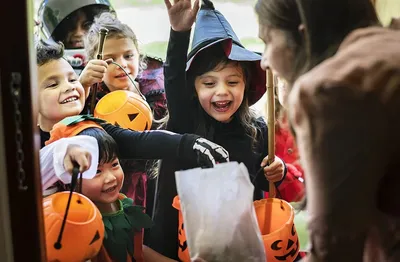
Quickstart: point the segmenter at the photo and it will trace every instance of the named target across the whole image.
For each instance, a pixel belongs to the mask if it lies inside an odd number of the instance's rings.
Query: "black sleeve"
[[[182,135],[173,133],[168,131],[159,131],[159,130],[139,132],[120,128],[110,124],[102,124],[103,129],[115,140],[118,146],[120,156],[118,157],[125,159],[175,159],[180,158],[187,161],[196,161],[197,156],[193,149],[193,146],[198,136],[189,134]]]
[[[262,153],[260,158],[258,162],[258,167],[262,168],[260,166],[260,165],[262,161],[268,154],[268,128],[265,122],[262,118],[258,118],[257,121],[257,125],[259,125],[260,133],[258,142],[260,146],[258,147]],[[259,187],[261,189],[266,192],[269,192],[269,182],[266,178],[262,170],[261,169],[261,174],[258,174],[255,182],[255,186]],[[274,183],[277,188],[278,188],[281,183],[282,183],[286,176],[287,170],[285,162],[284,164],[284,174],[283,178],[279,181]]]
[[[177,32],[171,29],[167,52],[166,61],[164,65],[164,85],[167,98],[167,103],[169,114],[168,129],[178,133],[188,133],[192,132],[191,128],[192,124],[191,117],[192,112],[191,107],[191,92],[186,82],[186,70],[187,54],[190,37],[190,30],[185,32]]]

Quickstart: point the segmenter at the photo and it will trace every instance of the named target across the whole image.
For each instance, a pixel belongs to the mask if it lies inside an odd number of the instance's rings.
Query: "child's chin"
[[[223,123],[229,123],[231,121],[232,117],[230,117],[227,115],[215,114],[210,116],[212,117],[216,120]]]

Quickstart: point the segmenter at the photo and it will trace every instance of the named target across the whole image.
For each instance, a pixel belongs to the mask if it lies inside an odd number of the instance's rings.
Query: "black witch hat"
[[[261,55],[245,49],[236,35],[228,21],[225,18],[218,10],[215,10],[213,3],[208,0],[203,0],[201,8],[197,16],[192,43],[192,48],[188,56],[188,60],[186,70],[189,70],[192,63],[196,56],[203,50],[218,43],[221,43],[227,57],[232,60],[237,61],[247,61],[252,62],[253,66],[251,68],[250,90],[248,92],[249,106],[255,103],[262,97],[266,90],[266,72],[260,68]]]

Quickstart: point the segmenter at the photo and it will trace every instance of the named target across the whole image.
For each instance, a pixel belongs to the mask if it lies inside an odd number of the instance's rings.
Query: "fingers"
[[[64,158],[64,167],[67,172],[72,173],[73,169],[76,162],[79,166],[79,170],[81,174],[82,173],[86,171],[90,168],[92,158],[90,153],[84,149],[79,146],[75,145],[70,145],[67,150],[66,156]]]
[[[228,151],[227,151],[223,148],[222,147],[218,147],[215,151],[214,157],[218,163],[229,162],[229,155]]]
[[[110,58],[103,61],[107,63],[107,65],[108,65],[114,61],[112,60],[114,59]],[[168,0],[166,0],[166,1],[167,1]]]
[[[198,138],[195,143],[193,149],[197,150],[201,152],[211,159],[211,161],[215,166],[215,162],[221,163],[224,162],[228,162],[229,160],[229,153],[222,147],[206,139],[202,138]]]
[[[276,157],[275,156],[274,162],[267,166],[266,167],[268,160],[268,156],[264,158],[261,164],[261,166],[265,166],[264,169],[264,173],[268,181],[275,182],[279,181],[283,178],[284,174],[284,166],[283,162],[280,158]]]
[[[164,2],[168,10],[172,7],[171,2],[168,0],[164,0]]]
[[[84,152],[86,153],[78,154],[80,155],[76,156],[75,161],[79,166],[79,170],[81,174],[82,173],[86,171],[90,168],[91,160],[91,156],[89,152]]]
[[[279,174],[267,175],[266,173],[266,177],[268,181],[273,182],[277,182],[281,180],[283,176],[281,173],[277,173]]]
[[[200,0],[195,0],[195,1],[193,5],[193,11],[192,11],[194,15],[195,13],[195,16],[198,12],[200,8]]]
[[[68,156],[68,152],[66,156],[64,159],[64,168],[68,173],[72,174],[72,171],[74,166],[73,161],[69,155]]]
[[[110,58],[106,60],[94,59],[95,60],[90,60],[87,66],[100,66],[106,68],[108,67],[108,63],[114,60],[111,58]]]

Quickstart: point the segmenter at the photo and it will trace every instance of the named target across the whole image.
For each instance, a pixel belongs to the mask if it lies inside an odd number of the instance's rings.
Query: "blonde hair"
[[[94,22],[90,28],[88,32],[84,41],[85,49],[87,55],[89,60],[96,58],[96,54],[99,44],[100,39],[99,34],[101,28],[105,28],[109,30],[108,31],[107,38],[114,38],[118,39],[125,38],[131,39],[133,41],[134,45],[140,54],[139,44],[136,35],[130,27],[119,20],[116,17],[113,13],[105,12],[94,19]],[[145,60],[145,56],[140,55],[139,64],[139,74],[147,67]]]

